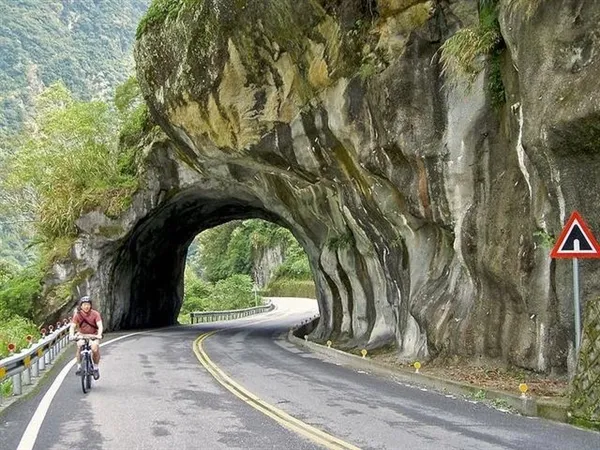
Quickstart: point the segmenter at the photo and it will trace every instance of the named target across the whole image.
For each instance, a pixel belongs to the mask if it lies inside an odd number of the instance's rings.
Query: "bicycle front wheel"
[[[92,385],[93,367],[91,356],[88,356],[87,364],[86,377],[86,383],[87,391],[91,390]]]
[[[88,371],[88,356],[86,355],[85,354],[81,365],[81,385],[83,393],[85,394],[89,391],[89,386],[87,381]]]

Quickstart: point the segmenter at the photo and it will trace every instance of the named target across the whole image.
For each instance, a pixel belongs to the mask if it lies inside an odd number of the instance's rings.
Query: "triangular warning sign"
[[[564,227],[551,253],[551,258],[600,258],[600,246],[594,237],[591,231],[578,212],[574,211]]]

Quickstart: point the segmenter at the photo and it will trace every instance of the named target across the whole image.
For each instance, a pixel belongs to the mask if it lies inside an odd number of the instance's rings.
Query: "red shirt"
[[[91,309],[87,314],[80,310],[72,319],[75,324],[79,326],[79,332],[82,334],[90,334],[94,335],[98,333],[97,322],[102,320],[100,315],[98,311]]]

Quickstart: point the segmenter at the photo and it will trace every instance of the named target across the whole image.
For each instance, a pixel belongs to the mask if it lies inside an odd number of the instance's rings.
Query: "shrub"
[[[215,285],[213,290],[208,298],[210,305],[213,310],[219,310],[240,309],[255,306],[255,296],[253,290],[253,284],[250,276],[241,274],[236,274],[226,279],[218,281]]]
[[[39,332],[35,324],[31,320],[18,316],[13,316],[12,318],[0,321],[0,358],[6,357],[9,353],[7,347],[10,342],[16,344],[16,350],[17,352],[29,345],[26,339],[26,335],[33,335],[33,342],[37,341],[39,337]]]
[[[497,0],[480,0],[480,11],[479,22],[476,26],[460,29],[454,35],[444,42],[440,49],[441,53],[442,72],[446,77],[447,82],[451,85],[458,85],[466,83],[466,87],[470,87],[480,73],[484,69],[486,60],[492,57],[498,57],[504,46],[497,15]],[[502,103],[503,91],[502,81],[499,75],[499,67],[493,65],[498,63],[497,58],[493,63],[491,69],[491,77],[488,81],[488,90],[498,98],[491,98],[495,103]]]
[[[5,321],[14,316],[31,317],[34,301],[38,298],[41,293],[42,285],[41,286],[42,277],[37,269],[26,269],[7,280],[0,287],[0,321]]]
[[[136,32],[136,38],[138,39],[151,27],[161,23],[168,19],[176,18],[186,0],[157,0],[153,0],[149,7],[145,16],[141,19]],[[189,2],[192,0],[187,0]]]
[[[186,297],[182,306],[180,313],[183,314],[188,314],[191,312],[204,311],[208,310],[209,303],[207,298],[195,297]]]
[[[186,297],[195,298],[208,298],[213,290],[213,286],[212,284],[201,279],[196,277],[190,277],[186,279],[185,294]]]
[[[10,194],[9,206],[21,210],[24,206],[33,205],[31,213],[37,219],[36,226],[41,241],[53,241],[58,238],[72,236],[78,232],[74,222],[83,214],[98,207],[110,216],[118,215],[129,203],[138,181],[119,164],[116,130],[118,126],[114,113],[109,104],[98,101],[85,102],[76,100],[63,84],[57,83],[46,89],[36,100],[36,115],[33,122],[20,135],[14,152],[6,165],[6,175],[2,181],[2,189]]]
[[[10,378],[1,383],[0,384],[0,396],[7,397],[9,397],[13,392],[13,387],[12,378]]]
[[[301,280],[284,278],[280,278],[268,284],[265,290],[267,296],[278,297],[285,297],[316,298],[316,293],[314,281],[310,280]]]

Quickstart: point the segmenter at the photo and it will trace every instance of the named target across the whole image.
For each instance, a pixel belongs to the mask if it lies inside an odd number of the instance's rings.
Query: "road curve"
[[[77,378],[70,372],[59,386],[36,435],[22,436],[43,394],[9,408],[0,418],[0,441],[2,450],[18,449],[20,443],[29,442],[34,449],[162,449],[170,447],[182,449],[313,449],[317,448],[376,449],[600,449],[600,434],[549,421],[504,413],[483,405],[413,387],[340,366],[290,344],[282,335],[291,326],[316,313],[316,302],[298,299],[274,299],[278,309],[268,314],[236,321],[176,327],[137,334],[103,347],[102,375],[89,394],[83,396]]]

